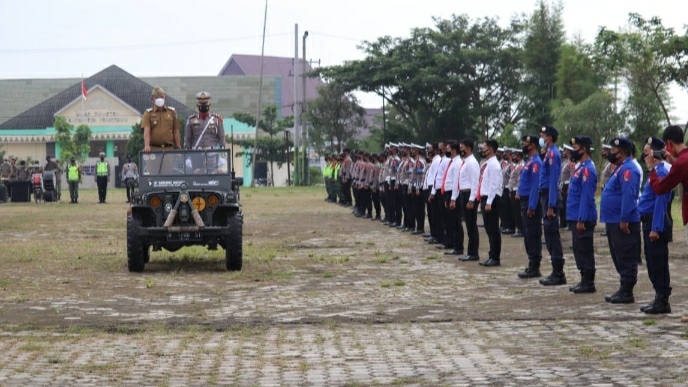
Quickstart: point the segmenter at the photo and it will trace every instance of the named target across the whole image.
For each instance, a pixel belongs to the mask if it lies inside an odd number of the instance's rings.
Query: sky
[[[215,76],[233,53],[260,55],[265,2],[261,0],[200,0],[192,1],[116,0],[112,1],[90,0],[26,0],[20,1],[0,1],[0,79],[41,78],[69,78],[88,77],[114,64],[136,76]],[[537,0],[345,0],[268,0],[265,49],[265,55],[294,57],[294,29],[298,23],[299,57],[304,30],[309,32],[306,42],[306,58],[315,62],[314,66],[328,66],[363,58],[363,53],[356,47],[364,40],[374,40],[383,35],[405,37],[413,27],[433,27],[433,17],[448,17],[454,14],[466,14],[473,18],[497,17],[505,26],[513,15],[530,14],[535,8]],[[601,26],[616,30],[626,26],[630,11],[646,17],[659,16],[664,24],[682,34],[684,30],[685,15],[673,0],[578,0],[564,2],[563,19],[568,40],[578,36],[591,43]],[[672,114],[682,123],[688,119],[688,91],[672,86]],[[382,101],[375,95],[357,94],[364,107],[379,107]]]

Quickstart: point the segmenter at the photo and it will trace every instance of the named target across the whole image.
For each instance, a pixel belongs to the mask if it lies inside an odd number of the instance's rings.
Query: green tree
[[[367,123],[364,118],[366,113],[364,108],[359,105],[355,96],[347,92],[345,87],[338,83],[330,83],[318,89],[318,96],[308,104],[308,109],[305,114],[308,121],[313,126],[310,135],[313,146],[319,153],[330,152],[340,153],[347,143],[354,139],[358,133],[359,128],[366,127]]]
[[[564,40],[564,29],[561,15],[563,7],[561,3],[551,5],[544,1],[540,0],[536,9],[530,17],[527,23],[523,54],[523,60],[525,68],[525,74],[521,90],[527,101],[525,116],[525,124],[529,129],[533,126],[539,127],[553,122],[551,111],[553,102],[557,96],[557,90],[555,86],[557,79],[557,65],[559,61]]]
[[[557,92],[557,103],[567,99],[572,101],[574,104],[578,104],[599,90],[602,85],[602,80],[597,74],[593,66],[592,60],[585,47],[572,44],[567,44],[562,47],[561,56],[557,66],[555,89]]]
[[[663,111],[656,98],[637,88],[631,88],[630,93],[626,101],[622,113],[624,117],[627,117],[627,123],[629,127],[630,139],[638,145],[643,144],[648,136],[657,136],[662,130],[662,123],[665,118]],[[667,93],[663,90],[662,93]]]
[[[75,129],[73,125],[68,122],[63,116],[56,117],[53,125],[55,129],[56,133],[54,138],[56,143],[60,148],[60,152],[59,159],[63,161],[71,160],[71,157],[75,157],[80,163],[84,162],[90,151],[90,140],[92,137],[92,133],[88,125],[82,124]]]

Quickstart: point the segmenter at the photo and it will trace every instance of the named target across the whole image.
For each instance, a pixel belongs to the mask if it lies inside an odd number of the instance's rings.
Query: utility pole
[[[303,164],[304,168],[302,170],[303,172],[302,181],[305,181],[305,185],[309,185],[309,180],[310,172],[308,162],[309,158],[308,149],[308,131],[307,126],[305,122],[305,117],[301,120],[302,130],[303,132],[305,128],[305,136],[303,156]],[[303,52],[302,59],[303,61],[301,78],[302,76],[302,113],[306,111],[306,43],[306,39],[308,36],[308,31],[305,31],[303,37],[302,48]]]
[[[294,151],[295,149],[294,158],[294,179],[295,185],[298,185],[300,177],[299,164],[300,157],[299,154],[299,145],[300,147],[299,134],[300,108],[298,101],[298,62],[299,58],[298,45],[298,24],[295,24],[295,52],[293,65],[294,81]]]
[[[385,99],[383,96],[382,107],[383,127],[383,143],[385,144],[387,143],[386,136],[386,118],[385,103]]]
[[[257,141],[259,130],[259,124],[261,115],[262,103],[263,76],[264,64],[264,56],[265,36],[267,15],[268,5],[268,0],[265,0],[265,7],[263,29],[261,53],[261,61],[259,83],[259,89],[257,110],[256,119],[256,124],[254,136],[254,145],[252,155],[252,181],[250,185],[251,187],[255,186],[254,182],[256,181],[256,165]]]

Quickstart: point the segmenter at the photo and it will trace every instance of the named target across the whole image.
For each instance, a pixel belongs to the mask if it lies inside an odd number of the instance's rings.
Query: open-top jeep
[[[141,272],[150,258],[150,250],[159,251],[163,248],[174,252],[185,246],[200,245],[215,251],[218,245],[224,248],[226,253],[226,269],[232,271],[242,270],[242,236],[243,216],[240,208],[238,183],[230,172],[231,155],[224,149],[209,150],[178,150],[140,154],[140,173],[139,189],[134,195],[127,218],[127,247],[128,269],[132,272]]]

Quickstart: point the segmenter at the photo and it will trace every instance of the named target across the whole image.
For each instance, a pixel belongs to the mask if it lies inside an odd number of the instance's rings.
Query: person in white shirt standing
[[[445,232],[443,219],[445,215],[445,208],[440,193],[442,186],[442,180],[450,161],[449,150],[447,146],[445,146],[446,141],[440,141],[439,146],[440,154],[442,157],[435,176],[433,185],[430,196],[428,200],[432,202],[433,218],[434,225],[433,236],[436,244],[441,244],[438,248],[444,248],[445,238]],[[433,215],[437,213],[437,217]]]
[[[503,176],[501,167],[495,156],[498,146],[498,142],[494,140],[488,140],[482,144],[480,156],[486,160],[485,164],[482,168],[478,189],[478,194],[480,202],[483,221],[489,241],[489,254],[488,259],[479,264],[486,267],[500,266],[501,244],[501,233],[499,229],[499,221],[501,198],[503,187]]]
[[[458,183],[460,170],[463,163],[459,155],[459,143],[456,141],[452,141],[447,144],[450,150],[450,162],[443,179],[442,193],[445,209],[446,246],[452,249],[444,253],[447,255],[463,255],[464,251],[464,240],[463,229],[461,224],[459,207],[456,206],[456,201],[458,197]]]
[[[480,167],[478,162],[473,154],[475,144],[473,140],[468,138],[460,141],[460,155],[463,160],[462,170],[460,172],[458,186],[459,191],[458,204],[461,208],[466,226],[466,232],[468,239],[467,254],[463,257],[459,258],[460,261],[479,261],[479,255],[478,251],[479,245],[479,235],[477,223],[477,202],[476,198],[480,176]]]
[[[438,168],[441,161],[441,156],[438,152],[438,143],[434,143],[432,144],[426,143],[426,148],[427,156],[431,158],[430,165],[426,172],[423,188],[423,199],[426,204],[428,223],[430,227],[430,233],[424,236],[427,242],[430,242],[434,240],[433,235],[437,235],[434,232],[434,217],[440,216],[435,212],[433,210],[433,203],[428,200],[431,194]]]

